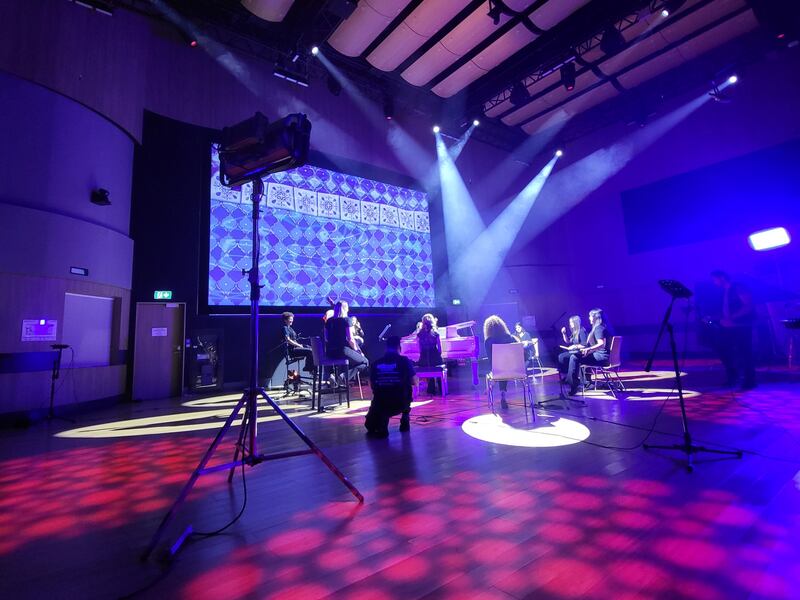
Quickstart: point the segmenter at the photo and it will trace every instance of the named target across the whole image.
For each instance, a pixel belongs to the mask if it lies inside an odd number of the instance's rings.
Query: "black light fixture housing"
[[[311,123],[303,113],[292,114],[271,124],[262,113],[257,112],[254,116],[236,125],[223,129],[219,148],[220,164],[220,180],[224,186],[235,186],[277,172],[301,166],[306,163],[309,151]]]
[[[526,104],[530,98],[530,94],[524,84],[520,81],[513,84],[510,94],[509,99],[513,106],[520,106]]]
[[[340,82],[332,75],[328,75],[326,82],[327,88],[330,93],[335,96],[339,96],[342,91],[342,86]]]
[[[574,62],[569,62],[562,65],[560,69],[561,81],[566,90],[570,91],[574,90],[576,82],[576,68]]]
[[[610,25],[603,32],[600,42],[600,49],[608,56],[616,54],[622,50],[626,43],[626,42],[622,34],[616,26]]]
[[[90,198],[90,202],[96,205],[101,206],[107,206],[111,205],[110,194],[108,190],[101,188],[96,188],[91,191]]]
[[[502,14],[503,10],[501,3],[496,0],[489,0],[489,10],[487,14],[492,20],[494,25],[500,25],[500,18]]]

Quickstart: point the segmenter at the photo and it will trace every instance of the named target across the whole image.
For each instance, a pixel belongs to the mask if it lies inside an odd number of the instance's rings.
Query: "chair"
[[[533,363],[532,370],[537,369],[539,370],[539,376],[543,383],[544,373],[544,368],[540,358],[539,342],[540,342],[539,338],[532,338],[533,354],[531,358],[531,362]],[[533,379],[533,383],[536,383],[536,375],[535,370],[532,374]]]
[[[581,365],[582,378],[585,382],[587,371],[595,376],[595,390],[601,383],[605,384],[616,400],[617,396],[616,391],[626,391],[625,385],[619,376],[618,370],[621,366],[621,354],[622,336],[612,336],[609,352],[609,359],[607,365]],[[596,375],[603,375],[603,381],[599,382]],[[585,397],[585,385],[583,394]]]
[[[308,379],[303,377],[299,364],[298,364],[306,359],[302,356],[292,356],[288,343],[284,342],[283,346],[284,354],[284,359],[286,367],[286,376],[284,382],[284,394],[288,396],[290,383],[289,375],[292,365],[297,365],[295,370],[297,370],[300,374],[298,379],[294,380],[293,384],[295,388],[295,392],[297,392],[300,384],[303,383],[309,383]]]
[[[535,422],[535,414],[533,406],[533,396],[525,362],[524,343],[513,343],[509,344],[496,344],[492,346],[492,369],[486,376],[489,406],[494,414],[494,382],[510,381],[523,383],[523,390],[524,404],[526,420],[528,419],[527,407],[531,408],[532,418]]]
[[[341,399],[342,387],[338,383],[341,368],[346,376],[348,369],[348,362],[346,358],[330,358],[325,353],[322,338],[318,337],[311,337],[310,342],[314,364],[314,368],[312,388],[312,403],[311,408],[315,408],[315,400],[318,413],[324,410],[322,397],[324,393],[337,393],[339,402],[341,405]],[[325,368],[332,369],[336,382],[336,386],[327,391],[323,391],[323,374]],[[349,382],[343,387],[346,394],[346,402],[349,409],[350,405]]]
[[[443,397],[448,395],[448,378],[446,365],[438,365],[431,367],[418,367],[416,373],[421,385],[424,380],[435,379],[441,379],[441,393]]]

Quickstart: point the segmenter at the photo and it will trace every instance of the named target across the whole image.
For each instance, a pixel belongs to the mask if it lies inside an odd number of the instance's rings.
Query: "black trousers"
[[[350,347],[345,347],[342,352],[343,356],[342,357],[348,359],[348,380],[354,379],[357,373],[360,373],[368,369],[369,365],[369,361],[366,357]]]
[[[383,402],[378,399],[373,399],[365,419],[365,428],[372,433],[387,433],[390,417],[401,414],[401,422],[408,422],[410,415],[410,403],[395,403]]]
[[[580,373],[580,365],[589,365],[600,366],[608,364],[609,357],[607,352],[596,352],[583,357],[580,353],[570,354],[566,377],[566,382],[570,387],[571,391],[577,389],[579,383]]]
[[[302,348],[292,347],[289,351],[290,360],[293,360],[301,358],[305,359],[303,370],[309,373],[313,372],[314,365],[313,360],[313,354],[311,348]]]
[[[735,383],[740,374],[742,377],[742,384],[749,387],[755,383],[755,371],[753,355],[752,327],[746,326],[738,326],[736,327],[721,327],[719,333],[719,354],[726,371],[727,379],[729,384]]]

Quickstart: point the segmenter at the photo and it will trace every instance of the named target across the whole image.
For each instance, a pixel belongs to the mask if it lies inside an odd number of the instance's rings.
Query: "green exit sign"
[[[172,300],[172,290],[155,290],[154,293],[154,300]]]

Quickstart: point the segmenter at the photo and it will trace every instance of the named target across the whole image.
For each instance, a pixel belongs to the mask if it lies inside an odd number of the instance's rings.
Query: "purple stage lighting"
[[[752,249],[758,251],[764,251],[773,249],[788,245],[792,240],[787,230],[783,227],[776,227],[756,232],[748,236],[748,242]]]
[[[440,131],[440,127],[438,125],[434,125],[433,128],[433,132],[435,133],[439,133]]]
[[[561,149],[557,149],[555,153],[555,156],[560,158],[561,157],[563,156],[563,152]]]
[[[729,84],[736,84],[738,81],[738,76],[736,75],[731,75],[727,80]]]
[[[472,123],[472,125],[476,127],[480,125],[480,121],[478,119],[474,119]]]

